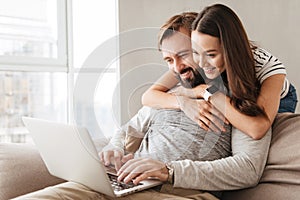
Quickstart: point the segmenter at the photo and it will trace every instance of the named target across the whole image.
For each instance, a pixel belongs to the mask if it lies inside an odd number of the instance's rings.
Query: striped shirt
[[[271,76],[277,74],[285,74],[286,76],[286,70],[284,65],[275,57],[265,50],[261,48],[257,48],[253,50],[254,59],[255,61],[255,65],[256,75],[260,83],[262,84],[264,80],[265,80]],[[285,78],[284,84],[281,93],[281,98],[284,98],[287,94],[289,90],[289,86],[290,84],[287,78]]]

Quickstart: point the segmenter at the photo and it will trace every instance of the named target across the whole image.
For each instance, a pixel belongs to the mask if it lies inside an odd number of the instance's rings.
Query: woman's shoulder
[[[260,68],[267,67],[272,68],[276,66],[282,66],[282,63],[274,56],[271,53],[264,49],[260,47],[256,47],[255,49],[252,49],[253,53],[254,60],[255,62],[255,66],[256,68]]]
[[[253,49],[252,50],[254,58],[254,59],[257,63],[257,64],[261,63],[262,64],[267,62],[273,57],[271,53],[270,53],[266,50],[260,47],[257,47]]]

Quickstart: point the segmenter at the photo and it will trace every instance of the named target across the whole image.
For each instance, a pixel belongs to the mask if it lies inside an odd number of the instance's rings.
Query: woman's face
[[[206,76],[210,79],[214,79],[220,75],[224,70],[225,72],[225,65],[221,46],[219,38],[211,36],[210,35],[201,33],[197,31],[192,31],[192,33],[191,37],[192,41],[193,57],[195,62],[203,69]]]

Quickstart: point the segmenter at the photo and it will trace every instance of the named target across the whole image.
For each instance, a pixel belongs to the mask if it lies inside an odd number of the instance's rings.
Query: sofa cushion
[[[300,114],[282,113],[277,115],[273,125],[273,130],[272,137],[267,164],[259,184],[256,187],[237,191],[225,192],[222,199],[228,199],[232,200],[239,199],[255,200],[260,199],[298,199],[300,195],[300,151],[299,147],[300,141]]]
[[[52,185],[54,185],[65,181],[50,175],[40,156],[38,152],[34,146],[29,144],[16,144],[0,143],[0,199],[8,199]]]

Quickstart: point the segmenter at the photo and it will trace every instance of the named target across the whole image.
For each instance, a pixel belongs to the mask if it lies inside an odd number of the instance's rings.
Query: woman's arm
[[[168,71],[154,84],[144,93],[142,97],[142,101],[143,105],[156,108],[175,109],[179,109],[183,111],[188,117],[194,121],[199,124],[199,126],[205,130],[209,130],[213,131],[224,130],[223,126],[220,122],[220,120],[227,123],[223,114],[216,109],[209,103],[201,99],[191,99],[194,98],[202,98],[204,91],[207,86],[203,84],[191,89],[180,87],[180,91],[175,89],[173,92],[167,92],[176,86],[179,82],[172,71]]]
[[[167,72],[143,94],[142,99],[142,105],[147,106],[155,108],[176,109],[180,109],[180,107],[176,98],[176,96],[183,96],[193,98],[203,98],[203,94],[205,90],[207,87],[207,85],[203,84],[191,89],[185,88],[181,86],[177,88],[172,92],[168,94],[168,91],[176,86],[179,82],[177,78],[175,76],[174,72],[170,71]]]
[[[194,88],[185,88],[181,86],[175,89],[174,88],[179,82],[175,75],[173,71],[169,70],[144,93],[142,97],[142,105],[147,106],[155,108],[178,109],[180,109],[180,108],[177,101],[176,96],[183,96],[191,98],[203,98],[203,95],[207,86],[208,85],[202,84]],[[174,89],[173,91],[169,92],[172,89]]]
[[[166,92],[177,85],[179,81],[176,78],[173,72],[169,70],[155,83],[143,94],[142,99],[142,105],[157,108],[176,109],[180,109],[179,105],[176,98],[173,94],[168,93]]]
[[[230,104],[230,98],[219,92],[211,96],[210,101],[215,107],[223,113],[228,121],[235,127],[255,139],[259,139],[263,137],[271,126],[278,111],[280,100],[280,96],[285,77],[285,74],[279,74],[268,77],[262,84],[260,94],[257,101],[258,105],[266,112],[266,116],[248,116],[240,112]]]

